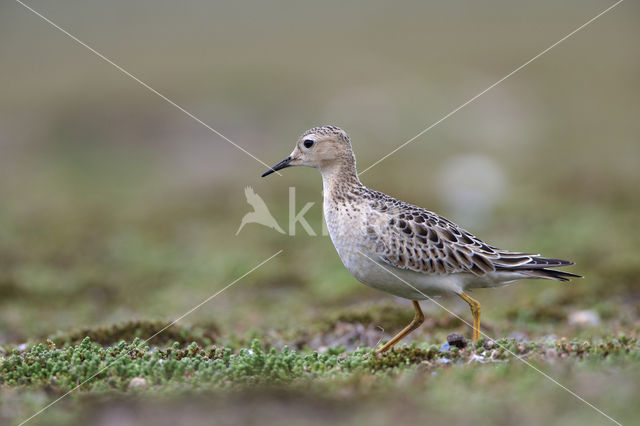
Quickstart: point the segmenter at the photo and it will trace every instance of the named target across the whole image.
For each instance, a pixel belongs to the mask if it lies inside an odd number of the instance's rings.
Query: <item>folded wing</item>
[[[461,272],[471,273],[480,276],[494,272],[512,272],[531,277],[568,281],[568,277],[581,277],[578,275],[549,268],[573,265],[568,261],[542,257],[538,254],[505,251],[485,243],[464,229],[434,213],[416,207],[413,211],[408,212],[404,207],[402,212],[386,211],[379,214],[377,224],[368,226],[366,230],[368,237],[374,241],[377,253],[383,261],[398,268],[411,270],[428,274],[447,274]]]

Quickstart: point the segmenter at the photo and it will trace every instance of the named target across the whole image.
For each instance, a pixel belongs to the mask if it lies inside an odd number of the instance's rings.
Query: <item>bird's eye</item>
[[[313,145],[315,141],[310,139],[306,139],[305,141],[304,139],[303,145],[307,148],[311,148]]]

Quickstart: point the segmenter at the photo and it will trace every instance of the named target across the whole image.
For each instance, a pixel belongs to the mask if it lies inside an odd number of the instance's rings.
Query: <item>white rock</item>
[[[495,206],[499,204],[508,190],[508,179],[498,163],[488,156],[478,155],[460,155],[445,163],[439,173],[438,180],[441,196],[447,208],[456,219],[469,226],[481,224],[489,217]]]
[[[568,324],[576,326],[585,326],[596,327],[601,324],[601,320],[599,315],[596,311],[592,310],[582,310],[570,313],[568,317]]]
[[[472,354],[468,362],[470,364],[474,362],[485,363],[485,357],[480,355],[474,354]]]
[[[147,382],[144,378],[140,377],[136,377],[132,378],[128,386],[131,389],[139,389],[143,390],[147,388]]]

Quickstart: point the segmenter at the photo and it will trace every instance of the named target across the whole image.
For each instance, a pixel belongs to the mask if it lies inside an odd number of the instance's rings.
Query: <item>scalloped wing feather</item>
[[[444,274],[460,272],[471,272],[477,275],[483,275],[496,270],[495,260],[500,258],[499,250],[483,242],[468,232],[449,221],[431,212],[416,208],[409,212],[381,212],[377,227],[370,226],[367,232],[370,237],[375,239],[378,254],[385,262],[398,268],[430,274]]]
[[[397,268],[411,270],[427,274],[446,274],[464,272],[480,276],[499,271],[519,272],[532,277],[559,279],[556,273],[545,268],[571,265],[571,262],[558,259],[544,258],[537,254],[505,251],[487,244],[467,231],[437,214],[414,206],[406,205],[411,208],[385,209],[378,213],[377,226],[368,226],[367,231],[368,236],[375,241],[376,252],[384,262]]]

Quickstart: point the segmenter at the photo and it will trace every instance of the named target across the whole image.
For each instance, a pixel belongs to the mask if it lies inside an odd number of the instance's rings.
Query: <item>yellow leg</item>
[[[473,317],[473,341],[476,342],[478,341],[480,330],[480,324],[481,306],[479,302],[472,298],[468,295],[464,293],[461,293],[457,295],[467,302],[470,306]]]
[[[392,347],[399,341],[405,337],[420,326],[424,321],[424,315],[420,308],[418,301],[413,301],[413,305],[415,309],[415,315],[412,321],[401,331],[396,335],[388,342],[380,348],[376,350],[376,353],[382,353],[388,350]]]

